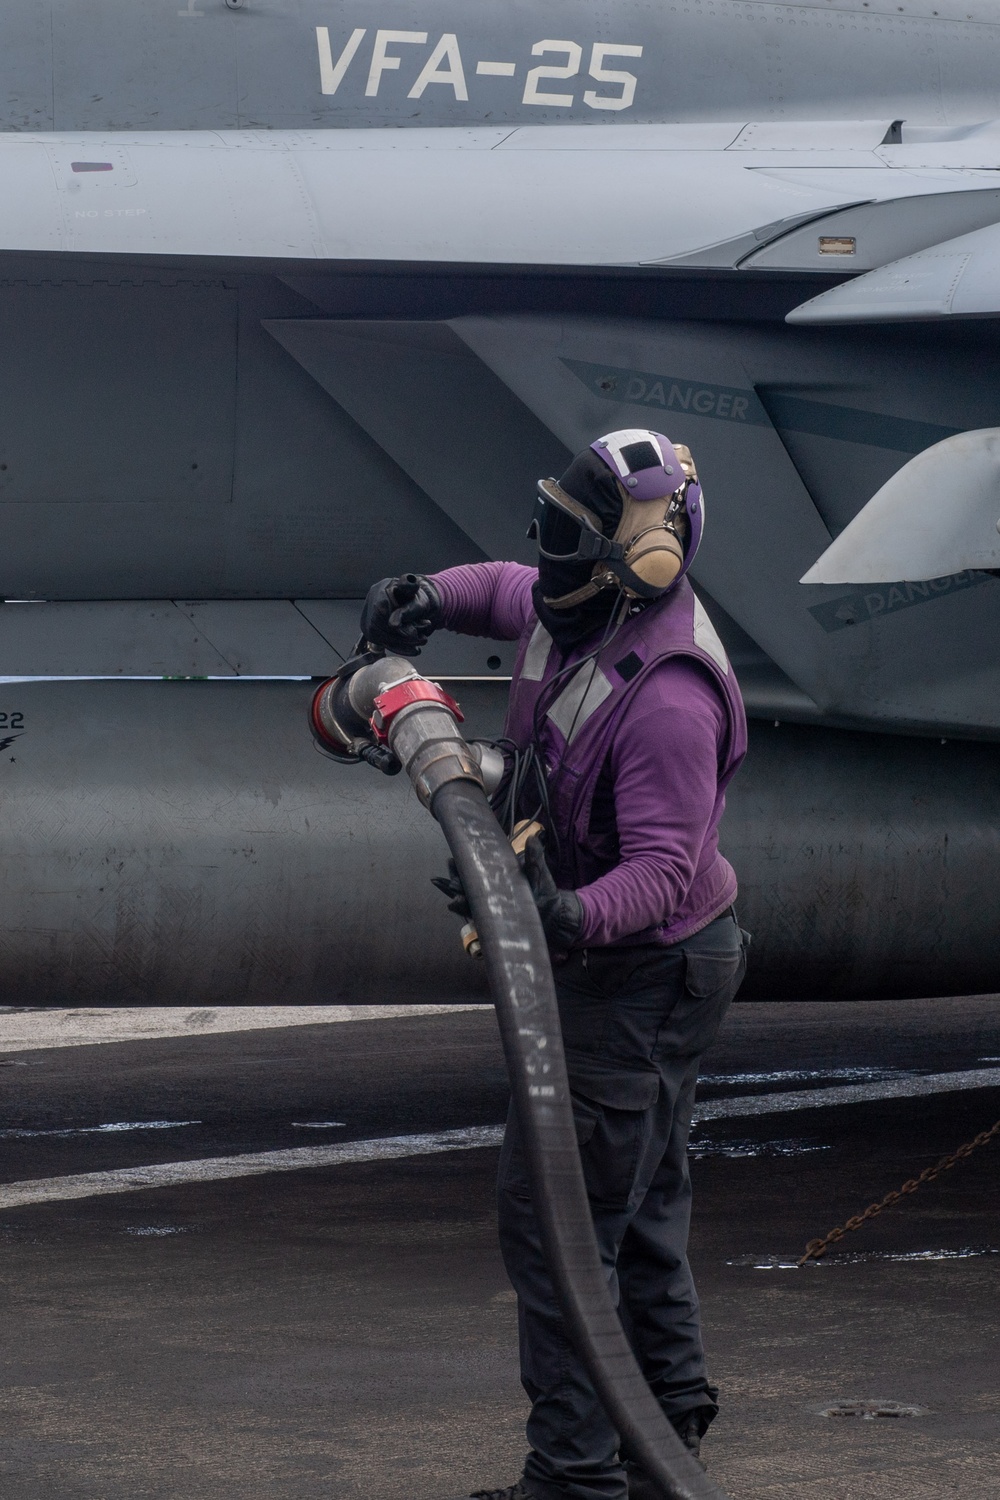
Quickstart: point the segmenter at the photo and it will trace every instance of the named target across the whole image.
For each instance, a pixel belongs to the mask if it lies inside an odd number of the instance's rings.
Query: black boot
[[[675,1430],[683,1443],[703,1470],[706,1466],[700,1455],[701,1439],[708,1426],[699,1408],[684,1414],[673,1422]],[[627,1459],[624,1465],[628,1483],[628,1500],[659,1500],[659,1494],[647,1472],[639,1465]]]
[[[708,1424],[703,1417],[700,1410],[695,1409],[673,1424],[678,1435],[685,1446],[704,1468],[705,1466],[700,1456],[700,1450],[701,1440],[707,1428]]]

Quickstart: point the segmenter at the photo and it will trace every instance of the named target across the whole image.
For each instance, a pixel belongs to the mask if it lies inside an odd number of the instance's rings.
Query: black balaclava
[[[538,618],[560,648],[564,650],[607,626],[621,595],[614,587],[608,587],[592,598],[569,608],[557,609],[545,603],[545,598],[558,598],[574,591],[591,580],[594,562],[555,562],[540,556],[538,564],[539,578],[533,589],[533,601]],[[617,479],[607,465],[588,447],[575,458],[558,482],[571,497],[587,507],[600,521],[604,535],[612,538],[622,515],[622,501]],[[550,505],[547,509],[540,540],[547,551],[566,554],[575,550],[580,534],[578,525]]]

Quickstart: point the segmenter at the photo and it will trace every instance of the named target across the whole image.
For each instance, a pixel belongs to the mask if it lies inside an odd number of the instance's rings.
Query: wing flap
[[[942,319],[952,317],[983,317],[1000,315],[1000,223],[994,223],[894,261],[805,302],[786,315],[787,323],[806,326]]]

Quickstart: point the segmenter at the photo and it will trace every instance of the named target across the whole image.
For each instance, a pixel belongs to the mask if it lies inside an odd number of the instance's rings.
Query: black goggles
[[[554,480],[540,480],[538,484],[538,493],[532,518],[527,531],[527,537],[536,541],[540,555],[549,561],[566,563],[575,562],[619,561],[625,556],[622,544],[608,539],[587,510],[563,491]],[[575,546],[569,551],[549,550],[549,546],[559,543],[559,532],[568,532],[571,525],[577,528]]]

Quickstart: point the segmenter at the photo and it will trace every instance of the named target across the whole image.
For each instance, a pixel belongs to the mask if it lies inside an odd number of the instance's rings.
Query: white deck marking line
[[[19,1208],[29,1204],[75,1199],[154,1188],[353,1163],[386,1160],[498,1145],[503,1137],[503,1125],[450,1130],[427,1134],[379,1138],[313,1148],[306,1147],[131,1168],[12,1183],[0,1186],[0,1209]]]
[[[705,1101],[695,1106],[693,1118],[695,1123],[713,1119],[766,1114],[837,1105],[843,1105],[1000,1086],[1000,1067],[917,1076],[912,1075],[868,1084],[848,1085]]]
[[[31,1050],[237,1032],[356,1021],[382,1020],[494,1009],[490,1004],[429,1005],[348,1005],[268,1007],[221,1007],[77,1008],[0,1014],[0,1056]]]
[[[0,1140],[13,1139],[63,1138],[102,1133],[118,1133],[170,1129],[202,1125],[202,1120],[182,1120],[174,1121],[120,1122],[107,1123],[94,1126],[59,1129],[26,1129],[22,1128],[0,1129]]]
[[[11,1183],[0,1185],[0,1210],[37,1203],[75,1199],[146,1189],[361,1162],[387,1160],[500,1145],[503,1125],[464,1128],[427,1134],[387,1137],[312,1148],[307,1147],[130,1168]],[[1000,1087],[1000,1067],[897,1079],[881,1083],[712,1100],[695,1107],[694,1121],[782,1112],[989,1087]]]

